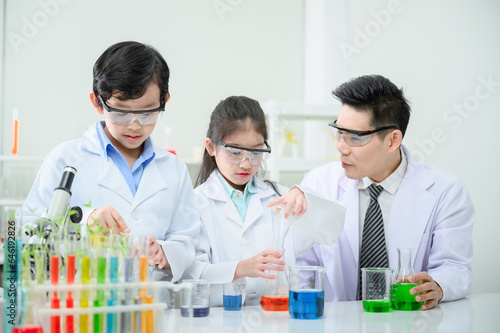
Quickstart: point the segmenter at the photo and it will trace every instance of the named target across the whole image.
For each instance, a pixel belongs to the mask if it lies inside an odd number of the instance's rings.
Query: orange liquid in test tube
[[[19,126],[18,111],[17,109],[14,109],[13,112],[12,126],[11,131],[12,135],[11,142],[11,151],[12,155],[18,155]]]

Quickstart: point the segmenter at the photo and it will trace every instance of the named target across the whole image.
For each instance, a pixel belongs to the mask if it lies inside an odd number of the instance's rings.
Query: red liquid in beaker
[[[267,311],[288,311],[289,307],[289,297],[285,296],[262,296],[261,299],[260,303],[263,309]]]

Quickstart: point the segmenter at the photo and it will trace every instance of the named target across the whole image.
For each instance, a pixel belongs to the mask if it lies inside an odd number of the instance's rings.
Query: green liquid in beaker
[[[368,312],[379,312],[377,313],[384,312],[390,312],[391,310],[391,301],[387,300],[375,300],[371,301],[363,301],[363,306],[365,311]]]
[[[423,304],[423,302],[417,302],[415,299],[416,296],[421,294],[413,295],[410,294],[410,289],[418,285],[415,283],[396,283],[398,284],[393,284],[391,293],[392,305],[393,309],[403,311],[410,311],[419,310]]]

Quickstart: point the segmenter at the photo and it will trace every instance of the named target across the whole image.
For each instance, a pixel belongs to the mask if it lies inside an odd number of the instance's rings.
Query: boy
[[[36,209],[35,215],[40,215],[47,210],[54,190],[57,186],[65,166],[73,166],[77,171],[71,190],[70,206],[80,206],[83,211],[82,223],[86,223],[90,230],[104,229],[114,233],[118,232],[149,235],[150,248],[149,252],[150,264],[158,264],[159,268],[170,269],[173,276],[172,281],[177,281],[194,259],[194,248],[197,243],[201,225],[198,212],[195,207],[192,186],[186,166],[171,154],[154,145],[150,136],[161,116],[169,99],[168,85],[169,68],[162,56],[151,46],[135,42],[122,42],[111,46],[96,61],[93,71],[93,89],[90,95],[91,103],[98,113],[104,115],[104,121],[98,122],[80,139],[70,141],[60,145],[47,155],[23,207],[26,215],[28,208]],[[87,228],[81,227],[82,235],[86,234]]]

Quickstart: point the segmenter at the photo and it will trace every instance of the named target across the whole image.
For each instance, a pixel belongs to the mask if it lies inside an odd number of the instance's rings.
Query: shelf
[[[319,104],[308,104],[296,102],[286,103],[288,102],[268,101],[270,102],[263,103],[262,106],[268,116],[278,116],[282,118],[304,119],[315,118],[334,118],[337,116],[340,105],[333,104],[329,105]]]
[[[330,157],[332,158],[318,159],[291,158],[279,158],[277,161],[277,165],[278,169],[282,172],[294,172],[309,171],[312,169],[332,161],[338,161],[340,157]]]
[[[18,155],[0,155],[0,161],[19,162],[43,162],[43,161],[45,157],[43,156],[36,156]]]
[[[24,202],[24,200],[6,199],[0,199],[0,206],[22,206]]]

